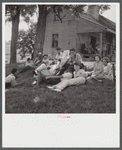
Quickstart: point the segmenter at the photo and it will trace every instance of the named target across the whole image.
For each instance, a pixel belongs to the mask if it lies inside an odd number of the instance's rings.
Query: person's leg
[[[59,83],[60,82],[60,78],[55,78],[51,79],[46,79],[45,82],[46,84],[55,85]]]
[[[54,89],[57,89],[62,90],[68,86],[69,84],[69,80],[71,79],[66,79],[68,80],[64,80],[56,85],[54,85]]]
[[[86,79],[83,77],[79,77],[77,78],[76,78],[65,80],[61,82],[57,85],[56,86],[55,88],[61,90],[61,91],[68,86],[74,85],[78,85],[85,84]]]
[[[69,86],[74,85],[78,85],[85,84],[86,80],[84,77],[77,77],[79,78],[74,78],[69,80]]]
[[[84,77],[79,77],[77,78],[76,78],[65,80],[57,85],[56,87],[61,90],[62,90],[68,86],[75,85],[85,84],[85,80],[86,81]]]
[[[19,73],[23,73],[27,71],[33,67],[27,66],[25,67],[19,71]]]
[[[37,76],[36,81],[37,79],[36,86],[34,87],[39,87],[42,82],[43,78],[41,73],[38,73]]]

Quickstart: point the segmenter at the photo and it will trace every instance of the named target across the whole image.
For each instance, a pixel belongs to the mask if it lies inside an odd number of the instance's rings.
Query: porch
[[[76,48],[77,50],[82,56],[83,61],[94,61],[94,56],[95,54],[99,54],[103,57],[105,56],[109,57],[110,61],[115,61],[116,47],[115,36],[116,35],[110,32],[105,32],[105,31],[103,32],[91,32],[81,33],[77,33],[76,44]]]

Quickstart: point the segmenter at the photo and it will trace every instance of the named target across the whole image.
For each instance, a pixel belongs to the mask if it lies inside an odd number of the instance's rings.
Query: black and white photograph
[[[27,123],[31,127],[27,130],[31,132],[23,138],[31,134],[36,136],[37,131],[35,132],[31,130],[32,124],[30,125],[29,122],[30,115],[32,115],[31,121],[36,119],[34,127],[38,125],[37,120],[42,119],[44,128],[43,133],[48,136],[46,144],[46,137],[41,136],[45,142],[38,144],[39,141],[33,142],[30,140],[26,143],[27,137],[23,145],[20,140],[14,143],[8,137],[8,147],[31,146],[60,146],[79,147],[83,144],[84,147],[91,146],[98,146],[99,142],[101,147],[108,146],[119,146],[118,117],[119,119],[119,86],[119,59],[120,53],[119,44],[119,3],[47,3],[36,3],[3,3],[2,6],[2,37],[3,41],[2,45],[3,70],[3,115],[7,119],[2,122],[5,123],[4,134],[6,135],[10,129],[5,130],[10,121],[11,116],[22,119],[18,121],[14,120],[10,127],[14,128],[14,124],[17,126],[16,131],[19,129],[24,132],[19,124],[23,123],[27,124],[22,128],[28,128]],[[51,121],[56,117],[59,121],[57,126],[63,126],[61,119],[67,119],[71,129],[73,130],[73,124],[77,124],[82,125],[87,128],[87,132],[90,132],[90,137],[95,135],[91,131],[92,125],[96,128],[97,131],[95,136],[98,137],[97,133],[102,132],[101,137],[103,140],[95,139],[90,146],[90,140],[86,141],[86,137],[83,138],[84,144],[70,137],[74,133],[76,128],[69,134],[69,139],[71,140],[67,145],[66,141],[59,143],[58,134],[52,131],[56,140],[48,142],[51,137],[48,132],[55,129],[47,126],[56,126]],[[111,119],[112,124],[107,127],[107,117],[109,115],[116,116],[116,122]],[[103,115],[97,120],[98,125],[103,119],[103,126],[94,126],[96,120],[94,115]],[[103,127],[105,127],[105,132],[108,131],[109,136],[108,145],[103,143],[108,141],[104,141],[104,135],[107,139],[107,133],[103,133]],[[77,120],[80,115],[84,118],[85,114],[88,121]],[[49,121],[49,122],[43,120],[45,115]],[[93,116],[93,122],[87,118]],[[71,121],[73,117],[77,118],[75,122]],[[4,138],[5,144],[7,148],[7,140]],[[28,117],[26,121],[21,118]],[[78,131],[79,138],[81,136],[79,130]],[[89,130],[88,125],[92,124]],[[67,135],[64,139],[68,139]],[[13,139],[16,139],[17,134]],[[105,120],[103,116],[106,116]],[[114,123],[116,124],[114,129]],[[115,142],[115,136],[117,141]]]

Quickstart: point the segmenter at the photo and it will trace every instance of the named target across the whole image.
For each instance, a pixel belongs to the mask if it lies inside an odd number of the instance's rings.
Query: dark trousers
[[[25,67],[19,71],[19,73],[23,73],[27,71],[32,68],[31,66],[27,66]]]
[[[11,87],[11,83],[5,83],[5,89],[6,89]]]
[[[68,68],[70,65],[69,63],[65,63],[65,64],[61,69],[58,75],[62,75]]]
[[[46,79],[45,76],[42,76],[42,83],[44,83],[52,85],[58,84],[60,82],[60,78],[54,78]]]

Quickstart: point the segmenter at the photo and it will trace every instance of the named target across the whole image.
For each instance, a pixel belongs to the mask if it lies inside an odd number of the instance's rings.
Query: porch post
[[[102,55],[102,33],[100,33],[100,55]]]

